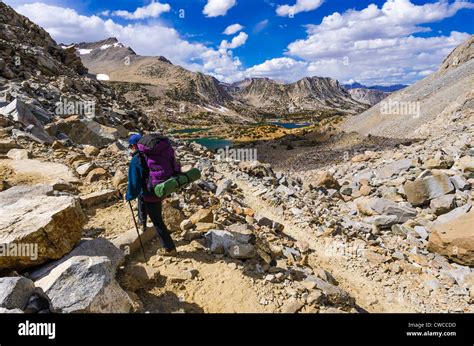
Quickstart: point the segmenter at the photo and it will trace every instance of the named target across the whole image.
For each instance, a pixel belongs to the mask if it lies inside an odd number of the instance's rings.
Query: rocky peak
[[[135,56],[136,54],[130,47],[126,47],[125,45],[118,41],[118,39],[114,37],[94,42],[83,42],[74,45],[79,55],[87,55],[92,53],[95,55],[111,54],[115,55],[119,52],[126,54],[130,56]]]
[[[455,48],[446,58],[443,62],[438,71],[439,74],[451,69],[454,69],[474,58],[474,35],[470,35],[472,36],[467,40]]]
[[[64,49],[56,43],[46,31],[23,16],[14,11],[10,6],[0,2],[0,75],[9,79],[26,77],[40,73],[47,76],[72,75],[75,73],[84,74],[88,71],[82,64],[80,60],[75,55],[73,49],[68,48]]]
[[[383,91],[364,88],[352,88],[348,90],[348,91],[352,98],[360,102],[365,103],[372,106],[376,104],[389,95],[391,93],[383,92]]]

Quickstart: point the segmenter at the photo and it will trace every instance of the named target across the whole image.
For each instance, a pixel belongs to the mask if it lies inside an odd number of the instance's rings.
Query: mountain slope
[[[12,8],[5,4],[0,2],[0,75],[9,79],[17,77],[27,78],[31,75],[40,73],[45,76],[63,75],[70,76],[76,74],[83,74],[87,73],[87,69],[82,64],[80,59],[76,57],[74,48],[63,49],[56,44],[49,34],[40,27],[23,16],[15,12]]]
[[[75,46],[85,66],[89,68],[90,72],[112,81],[128,82],[147,84],[144,88],[156,101],[153,106],[167,106],[167,112],[177,115],[175,120],[183,119],[179,115],[184,107],[187,114],[207,112],[226,117],[226,121],[241,115],[256,116],[261,114],[284,115],[291,113],[305,113],[323,110],[353,114],[365,109],[366,105],[352,99],[348,93],[334,79],[317,77],[305,78],[290,84],[284,84],[265,78],[253,78],[229,85],[220,82],[213,77],[197,72],[192,72],[173,64],[163,57],[138,56],[132,49],[124,46],[114,38],[92,43],[81,43]],[[212,116],[211,123],[219,119]]]
[[[143,127],[147,127],[148,121],[140,117],[140,113],[133,110],[123,111],[131,108],[122,97],[102,83],[87,75],[87,70],[77,56],[74,46],[62,47],[56,43],[46,31],[15,11],[9,6],[0,2],[0,126],[15,126],[6,131],[12,138],[27,138],[40,143],[50,143],[59,139],[67,142],[71,139],[68,135],[70,129],[65,124],[74,124],[75,128],[82,126],[91,131],[71,131],[72,136],[76,136],[81,144],[88,140],[87,135],[95,137],[102,130],[113,131],[115,137],[128,135],[123,125],[127,123],[130,128],[141,118]]]
[[[348,92],[352,98],[362,103],[363,103],[367,104],[371,106],[376,104],[382,100],[390,94],[391,93],[384,92],[379,90],[363,88],[352,88],[348,90]]]
[[[233,100],[215,78],[199,73],[195,73],[173,64],[164,57],[157,57],[139,56],[132,49],[121,44],[113,37],[106,40],[92,43],[81,43],[77,45],[82,61],[89,69],[91,73],[108,75],[111,80],[118,81],[147,83],[162,87],[166,92],[175,93],[175,99],[186,101],[190,100],[194,102],[205,104],[222,105]]]
[[[141,108],[151,116],[156,116],[162,120],[173,123],[210,125],[216,122],[228,122],[233,123],[252,122],[253,112],[234,100],[214,77],[197,72],[192,72],[173,64],[164,57],[139,56],[132,49],[123,45],[114,38],[97,42],[76,44],[76,49],[85,66],[89,68],[90,72],[104,79],[120,83],[116,85],[129,101],[137,103]]]
[[[366,106],[351,98],[350,94],[335,80],[330,78],[314,77],[306,77],[296,82],[288,84],[279,83],[267,78],[252,78],[236,83],[229,87],[229,91],[237,100],[250,105],[258,109],[263,112],[273,113],[279,115],[284,115],[290,113],[309,113],[314,111],[327,110],[353,114],[363,110]]]
[[[438,71],[430,75],[424,79],[406,88],[392,94],[381,102],[363,113],[348,119],[343,126],[344,130],[387,137],[405,138],[424,137],[441,130],[453,122],[472,123],[474,95],[474,36],[471,36],[468,40],[457,47],[444,61]]]

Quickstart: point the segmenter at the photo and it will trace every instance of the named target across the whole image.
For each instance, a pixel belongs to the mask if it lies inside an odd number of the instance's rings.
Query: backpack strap
[[[142,189],[145,191],[150,193],[149,186],[148,184],[150,179],[150,170],[148,166],[147,161],[146,154],[140,151],[137,151],[140,163],[140,164],[145,171],[144,179],[142,181]]]

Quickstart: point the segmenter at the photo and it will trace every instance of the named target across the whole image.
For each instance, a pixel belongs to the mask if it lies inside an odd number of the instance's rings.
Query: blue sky
[[[249,77],[269,77],[291,82],[308,75],[329,76],[344,82],[355,80],[369,85],[376,84],[411,83],[434,71],[446,55],[457,45],[474,32],[473,16],[474,5],[471,1],[457,0],[424,1],[418,0],[172,0],[87,1],[54,0],[6,0],[5,2],[43,27],[59,42],[65,43],[100,40],[113,35],[142,55],[164,55],[173,62],[190,69],[211,74],[223,81],[230,82]],[[231,25],[227,35],[224,30]]]

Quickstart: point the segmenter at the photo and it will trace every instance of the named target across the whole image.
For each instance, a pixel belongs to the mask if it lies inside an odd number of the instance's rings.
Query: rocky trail
[[[298,219],[294,217],[287,218],[283,218],[275,213],[272,207],[259,198],[254,196],[255,190],[244,181],[240,180],[237,185],[243,190],[246,197],[244,201],[258,212],[262,213],[284,225],[284,233],[294,239],[308,244],[313,253],[308,261],[317,266],[331,273],[339,283],[339,286],[346,290],[349,294],[355,298],[358,305],[365,310],[369,312],[388,312],[392,311],[405,312],[413,312],[413,307],[406,305],[401,302],[397,301],[396,297],[388,297],[383,294],[384,285],[379,282],[374,281],[366,276],[354,262],[358,260],[352,257],[344,256],[342,252],[339,256],[334,256],[337,252],[337,247],[345,247],[341,242],[328,240],[328,238],[315,237],[308,233],[308,228],[298,227]],[[338,251],[343,252],[344,248]]]
[[[446,223],[468,215],[472,201],[471,184],[472,160],[471,149],[461,143],[468,143],[469,132],[456,137],[450,136],[433,140],[462,151],[455,160],[445,155],[424,158],[420,165],[452,166],[451,171],[434,169],[415,170],[420,163],[410,159],[411,155],[419,156],[434,144],[432,140],[375,152],[367,151],[330,168],[292,176],[274,171],[269,164],[223,159],[195,143],[175,142],[179,159],[186,167],[197,166],[203,173],[201,180],[164,202],[164,218],[177,243],[179,254],[170,258],[156,254],[160,244],[151,224],[142,236],[146,244],[147,265],[143,260],[129,209],[118,197],[126,182],[127,152],[115,150],[115,143],[97,152],[89,146],[70,150],[64,157],[60,149],[44,148],[21,149],[28,141],[17,140],[15,149],[9,149],[2,162],[2,178],[7,189],[0,193],[0,205],[8,216],[7,201],[15,200],[29,210],[33,201],[22,196],[37,196],[41,200],[77,197],[82,211],[72,208],[84,219],[68,214],[54,216],[70,224],[70,229],[81,234],[69,239],[72,245],[49,258],[60,260],[43,264],[23,273],[48,295],[54,308],[61,311],[210,312],[471,312],[473,272],[461,262],[469,260],[469,239],[462,244],[462,230],[457,241],[466,255],[460,257],[449,247],[436,250],[462,264],[450,262],[444,257],[426,250],[436,240],[426,240],[434,230],[431,220],[444,218]],[[425,193],[389,189],[385,186],[410,185],[409,175],[421,176],[415,182],[449,174],[451,181],[440,193],[440,187],[427,185],[424,189],[436,188],[442,202],[449,195],[453,200],[450,205],[438,207],[436,203],[415,209],[399,201],[427,198]],[[72,288],[66,285],[69,277],[85,285],[78,285],[76,295],[90,297],[80,307],[66,308]],[[85,273],[106,263],[112,264],[106,281],[100,276],[92,279]],[[19,186],[15,177],[33,167],[39,172],[32,180],[23,180]],[[51,242],[61,228],[48,221]],[[81,288],[90,285],[97,286],[96,296]],[[95,300],[115,302],[97,306]],[[84,266],[84,256],[95,261]]]
[[[136,109],[118,91],[90,76],[72,47],[60,47],[44,30],[0,2],[0,17],[10,24],[0,26],[0,235],[0,313],[60,313],[265,312],[308,313],[421,312],[474,312],[474,199],[473,92],[468,92],[446,105],[436,119],[427,118],[421,133],[430,134],[420,139],[387,139],[378,132],[377,137],[340,131],[337,126],[340,117],[298,139],[292,134],[278,140],[256,144],[257,158],[236,160],[211,152],[199,144],[169,137],[184,171],[196,166],[201,172],[201,179],[163,201],[163,218],[179,248],[176,256],[160,256],[156,230],[151,225],[141,233],[146,249],[147,264],[142,257],[140,245],[128,206],[120,199],[127,187],[127,170],[130,157],[126,139],[130,134],[161,131],[157,119]],[[451,68],[457,76],[460,66],[472,66],[472,38],[453,52],[466,58]],[[316,77],[303,83],[314,86],[319,82]],[[15,65],[12,55],[23,62]],[[337,82],[323,79],[339,88]]]

